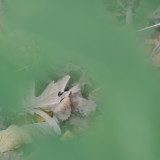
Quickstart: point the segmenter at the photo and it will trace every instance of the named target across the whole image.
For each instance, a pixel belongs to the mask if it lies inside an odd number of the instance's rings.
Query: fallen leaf
[[[83,116],[86,117],[90,115],[94,112],[95,112],[96,108],[96,105],[94,101],[85,99],[85,98],[78,96],[71,96],[71,100],[72,108],[73,113],[79,113]]]
[[[54,112],[55,116],[59,119],[63,121],[68,119],[70,117],[71,113],[71,106],[70,97],[67,97],[63,99],[57,106],[53,112]]]
[[[26,101],[25,99],[25,106],[24,104],[25,109],[31,110],[37,108],[42,108],[46,106],[51,106],[59,103],[62,99],[58,94],[60,92],[64,92],[65,89],[68,82],[70,78],[70,76],[66,75],[68,76],[66,76],[55,83],[54,82],[54,81],[51,82],[44,91],[39,97],[35,97],[35,87],[32,88],[31,91],[29,98],[28,97]]]

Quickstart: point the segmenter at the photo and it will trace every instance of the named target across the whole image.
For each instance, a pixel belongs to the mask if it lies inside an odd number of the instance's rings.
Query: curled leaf
[[[47,114],[44,112],[40,110],[34,110],[34,112],[43,118],[44,118],[47,123],[52,127],[53,127],[53,128],[58,135],[62,134],[61,133],[61,130],[59,126],[56,121]]]

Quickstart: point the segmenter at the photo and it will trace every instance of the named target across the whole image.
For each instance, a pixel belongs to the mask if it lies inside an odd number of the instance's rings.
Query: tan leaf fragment
[[[70,130],[67,130],[63,135],[61,138],[61,140],[63,140],[70,139],[74,137]]]
[[[70,117],[71,113],[71,106],[70,97],[67,97],[63,99],[57,106],[54,111],[55,116],[59,119],[63,121],[68,119]]]
[[[26,144],[31,142],[31,137],[26,133],[25,132],[22,128],[14,125],[10,126],[8,129],[1,131],[0,132],[0,152],[4,152],[8,151],[13,150],[20,147],[21,144],[24,143]]]
[[[83,116],[86,117],[90,115],[94,112],[95,112],[96,108],[96,105],[94,101],[85,99],[85,98],[78,96],[71,96],[71,100],[72,108],[73,113],[79,113]]]

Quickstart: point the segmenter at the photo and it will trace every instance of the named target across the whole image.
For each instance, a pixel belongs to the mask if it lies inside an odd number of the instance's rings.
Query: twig
[[[151,58],[155,55],[160,51],[160,41],[155,47],[152,52],[150,58]]]
[[[126,10],[124,5],[123,4],[123,3],[118,0],[116,0],[119,5],[125,10]]]
[[[144,31],[149,29],[154,28],[160,26],[160,23],[154,25],[147,27],[146,27],[137,31],[138,32]]]
[[[129,25],[132,23],[132,11],[130,7],[127,9],[126,16],[126,24]]]

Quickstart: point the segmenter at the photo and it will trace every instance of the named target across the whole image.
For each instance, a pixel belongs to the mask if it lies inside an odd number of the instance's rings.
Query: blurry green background
[[[59,160],[64,159],[68,160],[75,159],[80,160],[84,159],[95,160],[99,159],[110,160],[159,160],[160,137],[159,94],[160,89],[159,78],[157,71],[146,63],[145,50],[140,39],[133,28],[125,27],[120,27],[118,23],[107,14],[105,6],[110,1],[83,0],[79,1],[75,0],[44,0],[15,0],[5,2],[2,16],[3,23],[0,35],[0,102],[1,112],[8,117],[14,116],[11,111],[18,110],[21,106],[21,99],[24,91],[32,79],[43,81],[46,77],[56,73],[56,71],[52,72],[57,65],[75,64],[83,67],[87,69],[91,77],[96,80],[97,86],[101,88],[100,98],[97,106],[101,112],[101,115],[94,119],[90,128],[81,136],[76,139],[61,142],[57,140],[45,140],[36,145],[36,149],[29,159],[44,159],[49,160],[54,159]],[[153,1],[145,4],[146,7],[151,5]],[[142,26],[142,24],[137,24],[137,26]]]

